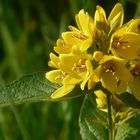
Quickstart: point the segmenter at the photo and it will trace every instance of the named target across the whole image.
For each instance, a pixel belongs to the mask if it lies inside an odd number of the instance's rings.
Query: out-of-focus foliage
[[[136,6],[140,5],[138,0],[121,0],[119,1],[115,0],[109,1],[111,0],[29,0],[1,0],[0,3],[0,84],[3,85],[25,74],[31,73],[39,71],[45,71],[49,70],[47,63],[49,58],[49,54],[55,44],[56,39],[61,36],[61,32],[67,30],[67,26],[70,24],[74,24],[74,15],[82,8],[86,10],[93,16],[95,10],[95,6],[98,4],[104,7],[108,14],[116,2],[120,2],[124,5],[126,21],[130,20],[134,16],[136,16],[135,13],[139,14],[140,13]],[[50,102],[31,104],[26,104],[18,106],[12,106],[0,109],[0,140],[68,140],[80,140],[81,138],[79,132],[78,120],[80,109],[84,98],[78,98],[73,100],[50,103]]]

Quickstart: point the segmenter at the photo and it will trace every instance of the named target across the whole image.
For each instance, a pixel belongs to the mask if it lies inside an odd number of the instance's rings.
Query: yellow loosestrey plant
[[[50,55],[49,65],[53,70],[47,72],[41,71],[25,75],[7,84],[9,78],[12,79],[22,73],[32,70],[30,65],[31,57],[27,57],[35,46],[35,51],[31,56],[38,56],[45,51],[49,52],[50,48],[44,48],[46,45],[53,44],[53,38],[56,34],[56,27],[60,24],[62,29],[66,24],[65,20],[69,18],[71,12],[74,12],[80,5],[89,8],[97,3],[104,3],[97,1],[67,1],[57,2],[51,6],[49,0],[49,9],[44,8],[43,2],[39,2],[33,4],[29,3],[27,8],[21,5],[24,19],[27,24],[22,25],[18,22],[20,19],[18,12],[21,9],[13,9],[13,4],[9,3],[10,7],[6,10],[7,3],[1,2],[1,22],[0,26],[1,30],[1,41],[2,45],[0,49],[2,54],[5,54],[0,57],[1,63],[1,74],[0,79],[2,86],[0,86],[0,107],[9,106],[12,111],[15,118],[11,117],[10,123],[13,119],[17,121],[17,127],[13,124],[14,131],[7,124],[6,129],[9,131],[5,131],[6,120],[4,119],[7,115],[8,108],[3,108],[1,114],[2,115],[0,120],[2,132],[0,136],[0,140],[5,138],[14,139],[38,139],[43,139],[47,137],[47,139],[68,140],[76,140],[80,139],[85,140],[140,140],[140,96],[139,92],[140,86],[140,51],[139,46],[140,24],[140,19],[132,19],[126,23],[123,23],[124,15],[123,7],[119,3],[115,5],[110,14],[106,14],[105,10],[101,6],[97,6],[93,16],[90,16],[85,10],[81,10],[75,17],[76,23],[75,27],[70,25],[68,31],[63,32],[57,41]],[[30,107],[30,103],[23,110],[16,111],[15,105],[26,103],[38,102],[45,102],[45,104],[36,104],[35,107],[38,115],[24,113]],[[139,2],[133,1],[133,5],[129,5],[132,1],[126,1],[122,0],[127,14],[131,13],[127,18],[133,15],[137,6],[137,8],[135,16],[139,16]],[[23,70],[19,72],[18,62],[17,58],[21,58],[20,60],[24,61],[20,55],[23,51],[28,53],[25,57],[25,65],[21,62]],[[45,40],[45,42],[38,36],[31,35],[39,31],[38,27],[47,28],[47,34],[43,30],[42,34]],[[37,135],[28,134],[26,127],[32,127],[33,133],[36,132],[36,122],[40,129]],[[33,24],[38,22],[38,18],[42,21],[38,24],[33,30],[28,28],[32,22],[33,15]],[[49,102],[71,99],[69,102],[64,101],[56,104]],[[106,1],[106,7],[110,7],[114,1]],[[28,42],[30,47],[26,50],[20,51],[21,48],[27,46]],[[47,129],[45,124],[49,122],[52,123]],[[59,10],[54,18],[54,9]],[[30,9],[34,9],[34,5],[37,9],[32,13]],[[26,118],[30,118],[34,121],[26,121]],[[37,123],[40,117],[43,123]],[[33,43],[38,37],[39,42]],[[11,24],[5,24],[11,20]],[[39,11],[39,16],[35,16]],[[57,20],[60,15],[61,20]],[[54,120],[53,116],[55,116],[55,121],[49,121]],[[43,67],[44,61],[41,62]],[[79,97],[79,99],[72,99]],[[17,114],[20,113],[21,117]],[[24,26],[26,28],[20,28]],[[39,49],[40,47],[45,49]],[[35,64],[35,61],[31,64]],[[23,113],[26,115],[22,116]]]
[[[73,91],[76,85],[79,85],[80,89],[86,92],[88,90],[92,91],[96,94],[96,99],[95,101],[98,109],[108,114],[108,121],[107,121],[109,133],[109,140],[115,140],[116,134],[118,127],[129,119],[138,111],[133,108],[128,107],[122,100],[117,97],[125,93],[129,94],[129,92],[132,93],[137,100],[140,101],[140,38],[140,19],[133,19],[123,25],[124,15],[123,6],[119,3],[117,3],[112,10],[107,18],[106,14],[104,10],[101,6],[96,6],[96,10],[93,18],[86,12],[82,9],[75,17],[77,27],[69,26],[70,31],[62,33],[61,38],[58,39],[54,48],[55,53],[50,53],[50,57],[49,66],[56,69],[45,73],[45,77],[53,83],[57,83],[61,86],[51,94],[51,98],[54,99],[62,98]],[[95,120],[100,122],[100,120]]]
[[[133,19],[123,25],[124,13],[122,5],[119,3],[117,3],[112,10],[108,18],[103,8],[99,6],[96,7],[94,18],[92,18],[86,11],[82,10],[75,16],[76,22],[78,27],[69,26],[70,31],[62,33],[61,38],[57,40],[56,45],[54,48],[55,54],[50,52],[50,57],[49,66],[55,68],[55,70],[52,70],[46,73],[45,77],[52,82],[62,86],[54,92],[51,97],[54,99],[62,97],[66,95],[74,89],[75,85],[80,85],[81,90],[88,89],[92,89],[96,84],[100,82],[102,86],[113,94],[117,94],[126,91],[129,87],[132,92],[137,99],[140,100],[140,96],[139,92],[140,88],[140,41],[140,31],[139,27],[140,23],[140,19]]]

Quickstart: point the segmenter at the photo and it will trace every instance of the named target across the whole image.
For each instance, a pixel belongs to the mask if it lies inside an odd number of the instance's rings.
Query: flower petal
[[[58,39],[56,43],[56,46],[54,47],[54,51],[59,54],[66,54],[71,52],[71,48],[72,46],[68,44],[65,43],[63,39]]]
[[[126,59],[130,60],[138,58],[140,54],[140,45],[139,47],[140,41],[140,35],[135,33],[130,32],[128,33],[122,34],[119,38],[119,39],[116,43],[115,40],[115,36],[111,43],[111,50],[113,54]],[[120,42],[120,45],[119,46],[115,46],[115,43],[116,45],[118,41],[118,45]],[[117,34],[116,36],[118,36]]]
[[[72,91],[74,89],[75,85],[63,85],[63,86],[59,88],[55,91],[54,92],[51,96],[52,99],[55,99],[60,98],[66,95]]]
[[[103,87],[107,89],[111,92],[114,93],[117,91],[117,80],[113,74],[114,73],[108,72],[106,72],[102,74],[101,82]]]
[[[140,79],[136,79],[132,82],[130,82],[128,83],[133,95],[137,98],[136,99],[140,101]]]
[[[124,14],[123,8],[121,4],[119,3],[117,3],[112,10],[108,18],[108,22],[109,20],[111,30],[115,28],[117,28],[121,26],[123,24]]]
[[[52,82],[55,83],[60,83],[58,84],[62,83],[62,81],[64,77],[64,75],[61,70],[54,70],[47,72],[45,75],[46,79],[47,79]]]
[[[57,57],[54,53],[50,53],[50,59],[51,59],[48,64],[50,67],[58,68],[59,66],[59,60],[58,55]]]
[[[81,11],[75,16],[76,22],[81,32],[88,36],[92,34],[94,29],[94,24],[93,20],[89,15],[89,14],[82,9],[83,10],[79,10]]]
[[[97,97],[96,99],[97,107],[101,110],[105,112],[107,112],[107,99],[106,95],[103,91],[99,90],[98,90],[94,92]]]
[[[117,94],[120,94],[126,91],[127,87],[127,82],[123,81],[120,81],[120,83],[117,87]]]
[[[75,84],[73,85],[80,83],[82,81],[81,77],[77,78],[73,77],[69,75],[68,75],[64,78],[63,82],[64,86],[66,84]]]
[[[104,22],[102,23],[106,22],[106,14],[104,10],[101,6],[96,6],[95,17],[93,18],[97,21],[95,22]]]
[[[98,82],[100,81],[103,71],[103,69],[101,65],[99,65],[94,71],[93,77],[93,81]]]
[[[139,34],[140,34],[140,19],[134,19],[130,20],[127,24],[128,28],[127,27],[127,32],[133,32]]]
[[[62,38],[63,36],[64,41],[66,44],[67,45],[74,46],[72,45],[80,46],[80,45],[83,41],[84,40],[88,38],[82,38],[80,34],[75,32],[69,32],[71,31],[62,33]]]
[[[116,69],[115,74],[116,77],[121,80],[126,82],[127,81],[132,81],[133,79],[133,77],[130,72],[127,68],[125,68],[124,64],[118,62],[114,62],[115,64]]]

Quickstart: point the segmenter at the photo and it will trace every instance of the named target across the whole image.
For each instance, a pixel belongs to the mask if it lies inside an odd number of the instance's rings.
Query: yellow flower
[[[54,51],[58,54],[67,54],[71,52],[72,45],[67,43],[67,45],[63,39],[58,39],[56,43],[56,46],[54,46]]]
[[[55,91],[54,92],[51,97],[54,99],[62,97],[72,91],[76,84],[81,84],[81,88],[83,91],[87,82],[88,84],[88,89],[92,88],[94,86],[94,82],[90,78],[92,74],[93,70],[91,62],[92,58],[93,60],[92,55],[88,54],[84,51],[89,47],[92,40],[94,31],[92,20],[88,14],[83,11],[82,9],[76,17],[76,19],[79,29],[77,29],[71,26],[70,28],[71,30],[70,32],[66,32],[62,34],[62,39],[58,39],[55,47],[54,48],[55,52],[59,55],[57,57],[54,53],[50,53],[50,57],[49,66],[57,69],[46,73],[45,77],[51,82],[59,84],[61,87],[59,88]],[[85,47],[82,46],[85,45]]]
[[[69,27],[71,31],[66,32],[62,33],[62,37],[66,45],[71,46],[75,45],[75,46],[79,47],[79,48],[82,52],[87,50],[91,45],[94,40],[95,36],[95,26],[93,20],[89,15],[88,13],[83,10],[82,10],[76,15],[75,19],[76,19],[77,26],[78,24],[78,29],[72,26],[69,26]]]
[[[63,81],[66,76],[66,74],[62,71],[59,69],[55,70],[53,70],[46,73],[45,76],[48,80],[54,83],[61,84],[62,84]]]
[[[57,68],[56,70],[53,70],[46,73],[45,76],[48,80],[54,83],[61,84],[62,84],[62,82],[66,75],[66,73],[65,73],[61,70],[59,66],[60,64],[60,62],[59,57],[52,53],[50,53],[50,59],[51,59],[48,64],[50,67]]]
[[[123,25],[119,30],[118,28],[118,32],[123,33],[127,32],[131,32],[135,33],[140,34],[140,26],[139,28],[140,24],[140,19],[133,19]]]
[[[59,68],[59,57],[54,54],[55,53],[50,53],[50,59],[51,59],[48,64],[50,67]]]
[[[110,43],[110,49],[115,56],[118,56],[128,60],[132,60],[135,59],[140,58],[140,36],[139,32],[140,34],[139,28],[140,20],[136,19],[138,20],[132,20],[128,23],[123,26],[119,29],[114,32],[111,38]]]
[[[71,84],[67,85],[63,85],[63,82],[64,79],[66,78],[67,74],[63,71],[60,69],[60,61],[59,57],[52,53],[50,53],[50,59],[51,59],[48,64],[49,64],[50,67],[58,68],[55,70],[50,71],[45,74],[46,79],[47,79],[53,83],[55,83],[63,86],[59,88],[55,91],[54,92],[51,96],[52,99],[56,99],[64,96],[73,90],[75,86],[75,84]]]
[[[93,55],[90,55],[85,52],[81,52],[78,47],[74,46],[73,46],[70,54],[59,54],[59,57],[58,57],[52,53],[50,55],[51,60],[49,63],[50,66],[57,68],[57,69],[46,73],[46,75],[45,75],[48,80],[54,83],[60,84],[61,86],[60,88],[55,91],[54,92],[51,97],[53,98],[53,99],[62,97],[72,91],[76,84],[80,84],[82,90],[84,90],[86,83],[88,83],[88,89],[92,88],[94,86],[94,82],[90,79],[92,74],[93,74],[93,69],[92,65],[90,61],[93,59],[92,56]]]
[[[47,79],[53,83],[57,83],[57,84],[61,85],[61,87],[57,89],[57,90],[52,93],[51,97],[52,99],[56,99],[62,97],[66,95],[74,89],[75,85],[76,84],[63,84],[63,80],[64,82],[65,78],[66,80],[68,75],[60,69],[56,69],[58,70],[53,70],[46,73],[45,75],[46,79]]]
[[[94,18],[96,25],[96,27],[100,30],[108,31],[107,30],[108,27],[111,32],[114,29],[122,26],[124,17],[124,13],[122,5],[119,3],[117,3],[112,10],[107,20],[106,15],[106,14],[103,8],[99,6],[96,6],[96,9]]]
[[[64,82],[65,78],[66,80],[68,75],[60,69],[56,69],[58,70],[53,70],[46,73],[45,75],[46,79],[47,79],[53,83],[56,83],[60,85],[61,87],[57,89],[57,90],[52,93],[51,97],[52,99],[56,99],[62,97],[66,95],[74,89],[75,85],[76,84],[70,83],[72,84],[63,84],[63,80]]]
[[[102,41],[105,40],[106,36],[106,35],[109,31],[109,24],[107,19],[106,18],[106,14],[104,10],[101,6],[96,6],[96,12],[95,10],[94,20],[96,28],[96,33],[95,40],[98,41],[98,45],[100,49],[104,46],[102,46]]]
[[[87,71],[85,76],[80,86],[82,90],[84,90],[86,83],[87,85],[87,89],[90,90],[94,87],[96,83],[94,82],[92,76],[93,78],[94,72],[93,67],[91,62],[92,61],[88,60],[86,62]]]
[[[122,26],[124,18],[124,13],[122,5],[119,3],[117,3],[112,10],[108,18],[109,23],[110,27],[110,31],[112,31],[112,30]]]
[[[125,111],[125,107],[124,104],[116,95],[112,94],[110,96],[110,100],[111,104],[113,107],[113,108],[112,112],[116,115],[120,117],[123,117],[121,116],[125,113],[121,113]],[[101,111],[108,112],[107,101],[107,96],[102,90],[98,90],[94,92],[97,97],[96,100],[97,106]]]
[[[95,15],[93,20],[88,13],[83,10],[80,11],[75,17],[76,22],[78,27],[69,26],[70,31],[62,33],[61,38],[57,40],[54,50],[56,54],[50,53],[50,57],[49,66],[56,69],[46,73],[45,77],[52,82],[60,85],[60,87],[50,96],[54,99],[62,97],[68,94],[74,89],[75,85],[79,85],[82,90],[86,89],[90,90],[99,82],[101,82],[102,86],[108,90],[112,93],[120,93],[126,91],[128,85],[138,100],[140,100],[140,95],[138,94],[140,81],[140,68],[139,64],[140,58],[140,19],[134,19],[123,25],[124,13],[123,8],[121,4],[117,3],[112,10],[107,19],[106,14],[103,8],[99,6],[96,7]],[[105,96],[99,92],[97,98],[97,103],[101,105],[105,103],[101,99]],[[130,72],[132,66],[134,67]],[[103,97],[98,97],[102,95]]]
[[[97,97],[96,99],[97,107],[101,110],[105,112],[108,112],[107,107],[107,98],[105,93],[101,90],[98,90],[94,92]]]
[[[133,81],[128,83],[129,86],[132,93],[136,98],[136,99],[140,101],[140,61],[131,71],[132,76],[133,74],[134,80]]]
[[[113,56],[108,56],[106,55],[100,60],[99,65],[94,71],[94,75],[93,78],[95,82],[97,82],[101,81],[103,87],[107,89],[111,92],[113,93],[122,92],[126,90],[126,82],[128,81],[132,81],[133,79],[133,78],[128,69],[125,68],[125,63],[126,63],[124,59],[121,59],[117,57]]]
[[[94,51],[93,56],[94,60],[98,62],[99,61],[103,58],[103,52],[99,51]]]
[[[72,52],[73,53],[60,55],[60,66],[61,70],[68,74],[64,80],[63,79],[63,84],[76,84],[81,83],[81,89],[83,90],[92,72],[92,66],[90,62],[91,59],[92,61],[92,56],[83,52],[82,52],[79,50],[77,50],[77,47],[73,47]]]
[[[98,45],[100,49],[106,53],[108,52],[109,44],[110,35],[111,35],[113,31],[122,26],[124,17],[124,13],[122,5],[119,3],[117,3],[112,10],[108,18],[106,18],[106,14],[103,8],[99,6],[96,7],[96,9],[94,19],[96,27],[96,36],[95,40],[96,40]]]
[[[85,34],[83,35],[89,36],[93,35],[95,30],[94,28],[94,24],[93,20],[88,13],[89,12],[85,12],[82,8],[82,10],[80,10],[80,12],[75,16],[76,22],[78,26],[80,32],[83,33]]]
[[[101,6],[96,6],[96,11],[95,12],[94,19],[96,24],[96,28],[98,28],[100,30],[106,30],[106,29],[108,26],[108,22],[106,18],[106,14],[104,10]]]

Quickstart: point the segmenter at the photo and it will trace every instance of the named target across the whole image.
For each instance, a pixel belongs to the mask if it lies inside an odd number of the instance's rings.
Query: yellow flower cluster
[[[51,97],[54,98],[59,98],[64,96],[71,92],[74,89],[75,85],[79,85],[82,90],[86,89],[91,90],[99,81],[102,85],[102,86],[114,94],[124,92],[129,88],[137,99],[140,100],[140,37],[140,19],[132,19],[127,23],[123,24],[124,14],[123,8],[121,4],[117,3],[112,10],[108,18],[106,17],[106,13],[102,7],[98,6],[96,8],[94,19],[86,12],[82,10],[75,16],[76,22],[78,27],[69,26],[70,31],[62,33],[61,38],[57,40],[56,45],[54,48],[55,53],[50,53],[50,57],[49,66],[56,69],[46,73],[45,77],[52,82],[62,86],[54,92]]]

